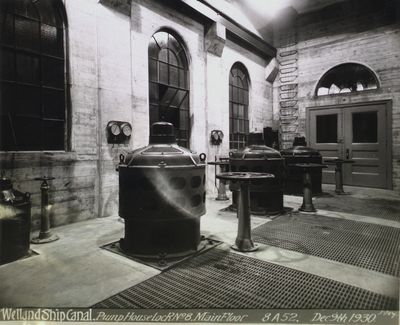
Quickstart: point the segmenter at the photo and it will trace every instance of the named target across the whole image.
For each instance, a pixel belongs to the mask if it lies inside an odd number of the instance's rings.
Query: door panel
[[[342,155],[343,130],[342,123],[342,109],[316,109],[309,112],[310,125],[312,126],[310,129],[310,147],[311,147],[319,151],[324,158],[336,158]],[[322,183],[334,183],[335,179],[334,170],[334,166],[328,166],[328,168],[322,170]]]
[[[310,146],[318,150],[324,158],[340,158],[344,159],[348,158],[354,160],[355,164],[343,164],[343,184],[350,185],[383,188],[388,188],[387,177],[387,163],[388,156],[386,140],[386,108],[385,104],[376,104],[351,107],[335,108],[320,108],[308,110],[309,128],[309,138]],[[323,183],[334,183],[334,167],[330,165],[328,169],[323,169]]]
[[[346,131],[345,142],[345,150],[348,150],[349,158],[353,159],[355,162],[351,167],[344,170],[344,184],[382,188],[386,187],[386,144],[385,121],[386,117],[384,105],[373,105],[369,106],[362,106],[344,109],[344,127]]]

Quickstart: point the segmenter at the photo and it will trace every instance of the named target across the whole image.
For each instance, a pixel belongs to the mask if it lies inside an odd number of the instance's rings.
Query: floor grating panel
[[[298,213],[292,213],[277,218],[254,229],[252,233],[253,241],[261,243],[340,262],[399,277],[400,273],[400,229],[396,228],[336,218]]]
[[[337,309],[364,309],[391,310],[396,309],[397,300],[359,288],[271,263],[214,248],[206,253],[186,261],[173,268],[132,287],[97,304],[92,308],[167,308],[294,308]]]
[[[389,220],[400,222],[400,200],[394,200],[378,198],[360,198],[349,195],[333,196],[322,195],[314,198],[314,204],[317,209],[354,214]]]

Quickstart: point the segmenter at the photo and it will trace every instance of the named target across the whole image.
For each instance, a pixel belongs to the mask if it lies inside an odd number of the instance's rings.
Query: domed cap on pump
[[[321,154],[316,150],[307,146],[307,141],[306,143],[305,137],[295,137],[293,144],[293,147],[289,149],[282,150],[281,153],[283,157],[288,156],[301,156],[310,157],[321,156]]]
[[[151,127],[149,145],[135,150],[125,156],[123,155],[120,156],[120,167],[157,167],[161,168],[170,167],[205,167],[205,154],[197,154],[184,147],[181,147],[177,144],[174,132],[174,127],[171,123],[163,122],[156,122]]]
[[[167,122],[157,122],[151,125],[150,134],[149,144],[163,144],[176,143],[176,140],[174,128],[172,124]]]

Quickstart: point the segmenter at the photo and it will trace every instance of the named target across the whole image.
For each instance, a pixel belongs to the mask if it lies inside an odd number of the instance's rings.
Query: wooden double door
[[[338,158],[354,160],[354,164],[343,164],[343,182],[347,185],[381,188],[391,188],[391,182],[391,148],[388,142],[390,133],[390,125],[388,115],[388,108],[386,103],[368,103],[356,106],[320,107],[307,109],[308,121],[308,133],[309,145],[320,152],[324,158]],[[322,183],[334,183],[334,166],[323,170]]]

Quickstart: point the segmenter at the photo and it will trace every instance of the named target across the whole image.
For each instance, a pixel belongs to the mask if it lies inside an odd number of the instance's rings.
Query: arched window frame
[[[189,71],[188,57],[186,53],[186,49],[182,40],[177,34],[170,30],[162,29],[152,35],[148,48],[149,70],[149,105],[150,125],[155,122],[162,121],[171,122],[174,126],[178,145],[189,148],[190,143],[190,100]]]
[[[229,122],[230,120],[229,129],[229,143],[230,149],[240,149],[245,147],[246,143],[246,139],[249,132],[249,76],[246,68],[242,63],[238,62],[232,66],[229,75]]]
[[[352,62],[347,62],[334,66],[326,72],[323,75],[319,80],[315,89],[315,97],[342,94],[355,93],[370,90],[375,90],[380,88],[379,81],[375,73],[369,68],[363,64]]]
[[[2,71],[0,77],[2,98],[0,112],[0,151],[63,151],[68,149],[68,116],[67,105],[66,40],[67,20],[64,6],[60,0],[2,0],[0,11],[2,11],[1,18],[2,32],[0,41],[2,54]]]

